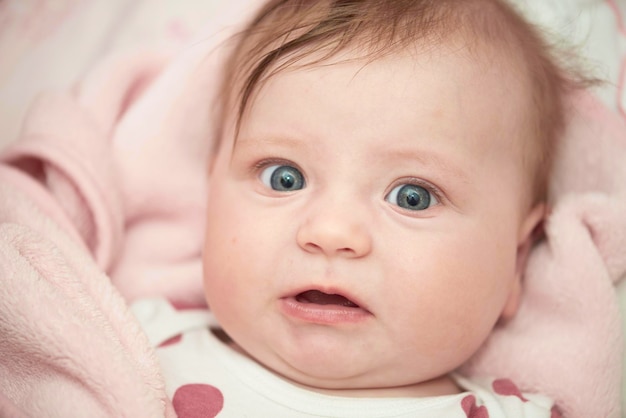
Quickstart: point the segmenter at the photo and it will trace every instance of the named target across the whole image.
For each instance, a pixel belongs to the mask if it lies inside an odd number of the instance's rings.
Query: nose
[[[310,212],[298,229],[297,236],[298,245],[307,252],[323,254],[329,257],[359,258],[369,254],[372,248],[371,232],[366,219],[358,215],[356,211],[348,211],[329,204],[325,207],[312,213]]]

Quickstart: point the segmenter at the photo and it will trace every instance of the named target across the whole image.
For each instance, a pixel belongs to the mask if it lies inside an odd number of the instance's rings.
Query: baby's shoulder
[[[182,335],[188,332],[200,329],[205,329],[218,325],[215,319],[208,309],[204,308],[193,309],[186,307],[177,307],[165,299],[161,298],[155,298],[153,299],[142,299],[135,301],[131,304],[130,309],[148,338],[153,347],[160,347],[174,339],[182,338]]]

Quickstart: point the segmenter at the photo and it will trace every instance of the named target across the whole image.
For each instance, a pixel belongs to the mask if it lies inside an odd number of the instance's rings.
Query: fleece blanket
[[[17,137],[0,156],[0,416],[116,416],[149,417],[182,415],[165,395],[164,384],[152,349],[126,305],[139,297],[164,296],[180,305],[202,306],[200,252],[202,237],[206,163],[211,137],[211,101],[224,50],[218,46],[231,30],[212,22],[204,33],[175,47],[142,49],[110,55],[68,88],[44,95],[32,104]],[[610,1],[550,2],[525,1],[519,5],[541,24],[557,29],[589,50],[587,56],[602,55],[603,75],[611,81],[595,91],[572,97],[567,133],[561,143],[551,187],[552,212],[546,224],[546,239],[533,249],[524,281],[524,299],[516,319],[496,329],[481,351],[464,367],[465,374],[509,377],[525,391],[537,391],[555,398],[563,417],[619,417],[622,358],[622,330],[615,286],[626,275],[626,137],[624,77],[625,34],[621,13],[622,3]],[[230,23],[250,13],[251,7],[221,18]],[[604,23],[598,32],[597,18]]]

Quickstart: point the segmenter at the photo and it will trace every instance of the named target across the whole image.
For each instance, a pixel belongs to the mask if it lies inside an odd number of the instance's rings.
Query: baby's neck
[[[328,389],[312,387],[304,385],[291,381],[294,385],[319,393],[335,396],[361,398],[391,398],[410,397],[414,398],[421,397],[430,397],[450,395],[461,393],[462,391],[451,377],[447,375],[429,381],[407,386],[395,387],[370,388],[348,389]]]
[[[432,380],[411,385],[394,387],[361,388],[339,389],[330,389],[308,386],[286,378],[277,374],[268,368],[267,370],[281,378],[286,380],[298,387],[315,392],[327,395],[335,396],[361,398],[372,398],[429,397],[457,394],[463,391],[449,375],[445,375]],[[226,344],[234,350],[249,358],[254,359],[250,356],[234,342],[229,339]]]

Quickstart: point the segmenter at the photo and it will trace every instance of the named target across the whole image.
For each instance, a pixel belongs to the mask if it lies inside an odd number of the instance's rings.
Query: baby
[[[563,98],[576,84],[552,58],[539,35],[502,0],[299,1],[269,1],[239,37],[225,71],[218,139],[211,162],[204,264],[206,298],[212,312],[177,311],[165,302],[141,301],[133,307],[158,350],[170,394],[180,415],[207,401],[204,415],[267,417],[346,416],[361,417],[410,416],[483,417],[514,416],[550,417],[558,414],[550,399],[536,394],[521,394],[509,380],[470,380],[454,372],[479,350],[495,326],[503,326],[518,311],[526,259],[546,212],[546,186],[555,139],[563,125]]]

